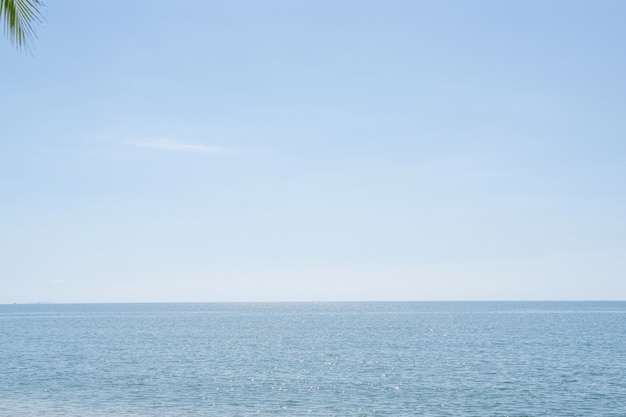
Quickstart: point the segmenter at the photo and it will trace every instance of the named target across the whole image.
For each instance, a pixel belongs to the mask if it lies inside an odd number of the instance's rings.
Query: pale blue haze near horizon
[[[509,300],[626,299],[626,123],[626,3],[622,1],[174,1],[49,1],[31,54],[18,53],[5,38],[0,43],[2,89],[0,135],[0,303],[53,302],[392,300]]]

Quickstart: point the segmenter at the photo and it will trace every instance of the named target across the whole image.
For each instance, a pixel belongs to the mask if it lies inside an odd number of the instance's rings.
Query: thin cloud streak
[[[225,148],[200,144],[169,140],[170,139],[134,139],[132,140],[127,140],[125,143],[133,146],[161,150],[182,152],[205,153],[225,153],[230,151]]]

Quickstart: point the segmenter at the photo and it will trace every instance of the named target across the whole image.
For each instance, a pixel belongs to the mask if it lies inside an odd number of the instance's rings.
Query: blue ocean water
[[[225,416],[613,416],[626,417],[626,302],[407,302],[403,303],[269,303],[23,305],[0,305],[0,416]]]

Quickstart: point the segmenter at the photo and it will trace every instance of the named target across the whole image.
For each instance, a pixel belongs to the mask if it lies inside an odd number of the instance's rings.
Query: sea
[[[626,302],[339,302],[327,303],[46,304],[0,305],[0,417],[49,417],[292,416],[583,416],[626,417]]]

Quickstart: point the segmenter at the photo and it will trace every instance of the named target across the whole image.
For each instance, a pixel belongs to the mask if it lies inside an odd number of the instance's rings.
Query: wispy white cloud
[[[228,149],[220,147],[194,143],[185,142],[167,139],[132,139],[125,141],[125,143],[132,146],[161,150],[182,152],[203,153],[225,153],[230,151]]]

